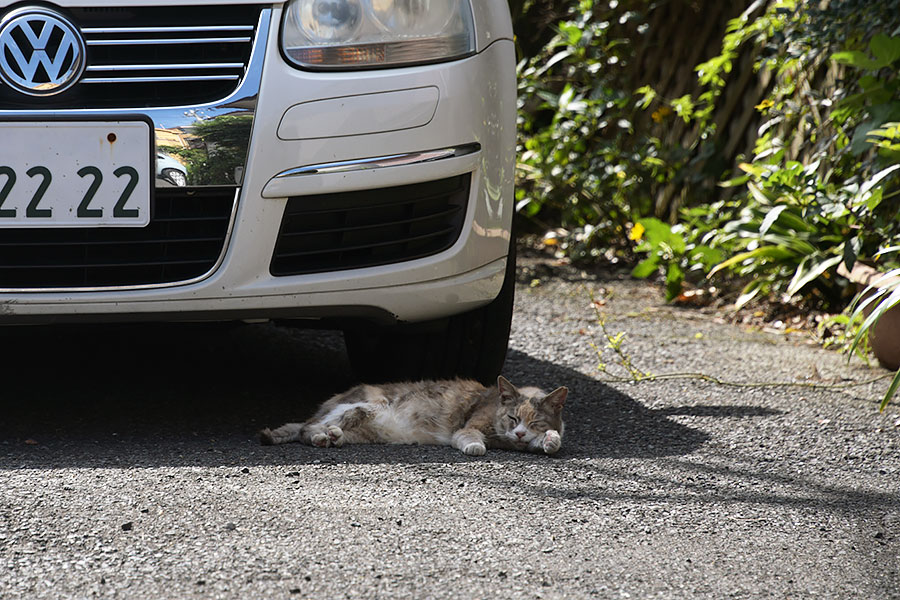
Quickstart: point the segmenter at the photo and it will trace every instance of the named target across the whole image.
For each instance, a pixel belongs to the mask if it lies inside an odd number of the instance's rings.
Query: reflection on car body
[[[172,156],[158,151],[156,159],[156,167],[157,185],[163,186],[167,183],[174,186],[183,187],[187,185],[187,172],[184,165]],[[159,183],[160,180],[166,183]]]

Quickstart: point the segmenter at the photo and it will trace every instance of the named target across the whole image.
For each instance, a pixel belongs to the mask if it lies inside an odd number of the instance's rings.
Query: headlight
[[[473,53],[475,49],[475,36],[470,0],[292,0],[286,5],[281,37],[281,45],[286,58],[296,66],[312,69],[346,69],[388,67],[444,61],[459,58]]]

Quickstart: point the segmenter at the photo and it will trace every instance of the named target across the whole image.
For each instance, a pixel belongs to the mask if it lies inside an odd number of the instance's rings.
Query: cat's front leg
[[[550,455],[557,453],[561,447],[561,436],[557,430],[547,430],[543,435],[536,438],[533,441],[529,446],[529,448],[532,452],[543,453]]]
[[[298,441],[303,427],[303,423],[288,423],[274,430],[266,428],[259,432],[260,438],[261,445],[277,445],[291,442]]]
[[[482,456],[486,454],[486,448],[484,440],[484,434],[480,431],[473,429],[460,429],[453,434],[452,439],[452,445],[467,455],[474,456]]]

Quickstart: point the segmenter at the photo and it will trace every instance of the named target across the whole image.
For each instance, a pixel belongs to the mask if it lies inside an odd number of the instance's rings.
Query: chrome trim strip
[[[86,46],[119,46],[158,45],[176,45],[193,44],[216,43],[247,43],[251,41],[252,37],[221,37],[219,38],[169,38],[147,39],[94,40],[90,39],[85,41]]]
[[[90,72],[103,71],[127,71],[160,70],[215,69],[244,69],[244,63],[172,63],[170,64],[144,64],[122,65],[98,65],[88,66],[86,71]]]
[[[221,26],[168,26],[146,27],[105,27],[83,28],[79,30],[84,34],[90,35],[107,34],[138,33],[174,33],[193,32],[216,31],[254,31],[254,26],[232,25],[225,25]]]
[[[389,167],[414,165],[469,155],[480,151],[481,146],[478,142],[460,146],[430,151],[423,151],[327,163],[294,168],[277,174],[273,179],[279,179],[321,174],[343,173]]]
[[[124,286],[80,287],[52,288],[0,288],[0,293],[39,293],[98,292],[110,292],[161,289],[183,286],[197,283],[206,279],[216,272],[223,262],[230,244],[236,222],[238,204],[241,188],[236,188],[229,223],[224,239],[222,249],[218,258],[212,267],[205,273],[192,279],[173,282]]]
[[[240,75],[199,75],[197,76],[169,76],[147,77],[122,77],[100,78],[83,78],[80,83],[89,84],[137,83],[179,82],[202,81],[221,81],[236,80],[240,79]]]

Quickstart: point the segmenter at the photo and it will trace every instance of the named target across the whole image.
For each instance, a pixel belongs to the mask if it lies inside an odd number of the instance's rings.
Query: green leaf
[[[688,256],[691,263],[700,263],[703,268],[708,268],[722,261],[722,252],[718,250],[705,245],[699,245],[688,251]]]
[[[856,318],[865,314],[867,307],[890,293],[892,289],[890,285],[883,285],[884,282],[889,282],[900,275],[900,268],[896,268],[888,271],[882,274],[870,281],[866,288],[857,293],[846,311],[852,313],[852,317]]]
[[[804,266],[811,258],[804,259],[796,271],[794,276],[787,290],[788,296],[792,296],[824,273],[829,269],[835,266],[843,260],[843,256],[834,256],[817,264],[806,272],[803,273]]]
[[[678,233],[672,231],[672,227],[667,223],[652,217],[638,220],[638,222],[645,228],[644,239],[652,248],[657,248],[663,244],[667,245],[672,249],[673,253],[679,255],[683,254],[686,248],[686,244],[683,237]]]
[[[861,249],[862,241],[858,238],[853,238],[846,241],[843,248],[842,261],[848,272],[852,270]]]
[[[694,103],[690,93],[672,100],[670,104],[676,113],[682,118],[685,123],[687,123],[692,119],[694,111]]]
[[[635,95],[640,95],[643,97],[637,102],[637,106],[643,110],[649,106],[657,96],[657,92],[649,85],[645,85],[634,91]]]
[[[860,77],[858,83],[860,88],[861,88],[865,91],[869,91],[875,88],[883,85],[880,79],[872,75],[867,75]]]
[[[756,201],[765,206],[771,205],[774,199],[766,194],[759,186],[752,182],[748,182],[747,185],[748,189],[753,197],[757,200]]]
[[[631,273],[632,277],[643,279],[648,277],[657,271],[659,263],[659,259],[658,255],[653,255],[642,261],[635,266]]]
[[[749,302],[757,295],[758,295],[763,288],[763,284],[762,280],[754,280],[745,286],[735,303],[735,311],[741,308]]]
[[[888,389],[879,407],[879,411],[883,412],[894,395],[900,385],[900,369],[898,369],[894,376]]]
[[[888,66],[900,58],[900,38],[896,37],[891,37],[884,34],[876,34],[870,42],[870,48],[875,57],[882,66]]]
[[[763,177],[765,173],[765,169],[756,165],[749,163],[741,163],[737,166],[745,172],[758,178]]]
[[[543,75],[556,64],[562,61],[571,56],[572,52],[567,49],[557,53],[551,58],[547,62],[544,66],[535,73],[535,76],[539,76]]]
[[[566,85],[563,91],[560,95],[558,99],[558,105],[561,111],[565,111],[569,103],[573,100],[575,93],[575,89],[570,85]]]
[[[749,259],[758,258],[770,258],[783,259],[789,257],[795,256],[795,253],[785,248],[777,246],[762,246],[754,250],[738,254],[716,265],[710,272],[707,277],[711,277],[719,271]]]
[[[803,256],[813,255],[817,252],[817,248],[809,242],[794,235],[778,235],[768,234],[761,237],[761,241],[787,251],[788,254],[779,258],[784,258],[791,257],[796,255]]]
[[[760,235],[764,235],[777,220],[779,216],[789,206],[785,205],[779,205],[769,211],[762,223],[759,230]]]
[[[867,308],[888,294],[890,290],[884,289],[877,289],[869,286],[861,292],[857,293],[847,310],[854,319],[861,318],[865,316]]]
[[[740,176],[724,181],[717,183],[718,187],[727,188],[743,186],[746,182],[747,183],[750,177],[749,175],[743,175],[745,176]]]
[[[793,210],[781,213],[779,221],[794,231],[810,233],[814,233],[818,230],[815,225],[806,221],[800,216],[796,214]]]
[[[680,295],[683,289],[683,283],[684,275],[682,269],[674,262],[669,264],[666,277],[666,301],[670,302]]]
[[[858,68],[869,70],[876,70],[880,67],[880,63],[872,60],[869,56],[859,51],[843,51],[832,54],[831,58],[836,62]]]
[[[900,250],[900,245],[897,245],[885,248],[884,248],[875,253],[874,257],[877,257],[896,252]]]
[[[865,333],[869,331],[885,312],[900,302],[900,286],[897,286],[885,297],[879,301],[877,305],[868,316],[860,327],[851,346],[851,351],[855,350]]]
[[[860,199],[873,188],[887,177],[900,168],[900,164],[896,164],[880,171],[862,185],[856,197]]]

